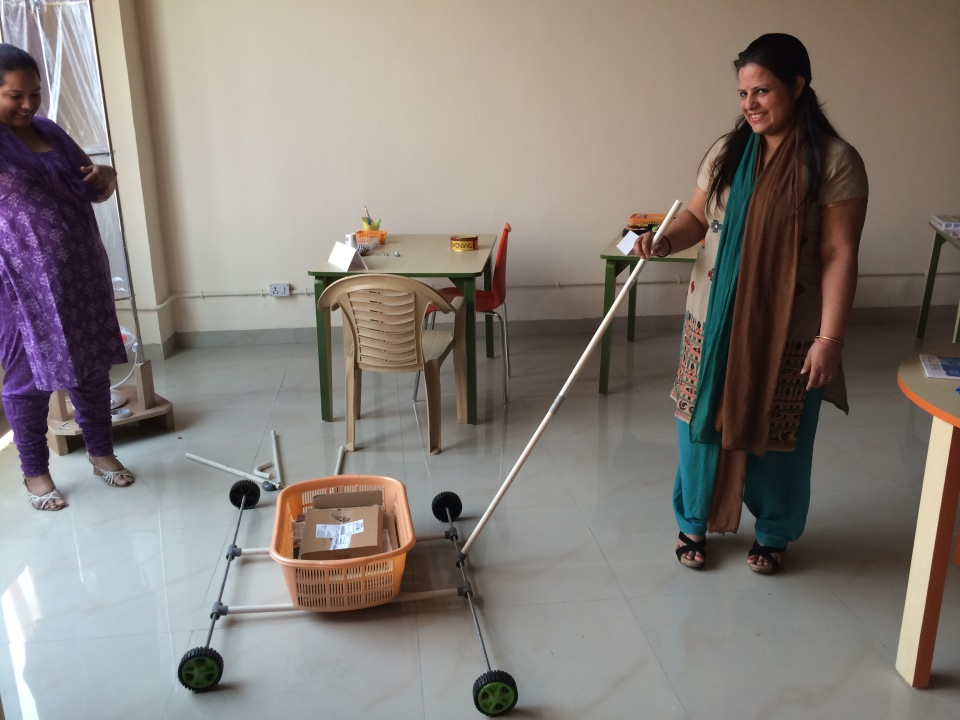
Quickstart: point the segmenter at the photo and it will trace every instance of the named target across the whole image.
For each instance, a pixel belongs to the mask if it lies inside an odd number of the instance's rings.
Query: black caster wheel
[[[456,493],[449,491],[443,491],[436,495],[432,502],[432,512],[436,519],[442,522],[448,522],[447,511],[449,509],[450,516],[449,520],[456,520],[460,515],[462,511],[462,503],[459,497]]]
[[[497,717],[507,714],[517,704],[518,696],[516,683],[509,673],[497,669],[483,674],[475,682],[473,689],[473,695],[475,706],[480,712],[489,717]]]
[[[242,506],[247,509],[257,506],[260,496],[260,489],[257,483],[247,479],[243,479],[234,483],[230,490],[229,495],[230,502],[238,509]]]
[[[223,674],[223,661],[221,655],[211,647],[197,647],[185,653],[179,664],[177,674],[179,680],[182,685],[193,692],[204,692],[210,690],[217,685]]]

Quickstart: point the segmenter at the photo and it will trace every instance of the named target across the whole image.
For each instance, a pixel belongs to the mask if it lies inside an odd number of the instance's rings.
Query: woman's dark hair
[[[40,73],[38,65],[34,58],[27,52],[13,45],[6,43],[0,43],[0,84],[5,83],[5,74],[10,71],[31,70],[39,77]]]
[[[788,34],[773,33],[763,35],[751,42],[733,63],[737,71],[751,63],[766,68],[788,88],[792,88],[798,76],[803,78],[804,85],[794,110],[800,133],[800,149],[809,172],[807,198],[815,196],[819,188],[822,165],[820,142],[824,136],[840,137],[826,116],[811,85],[811,67],[808,53],[800,40]],[[736,122],[714,164],[708,198],[719,198],[731,185],[753,130],[741,114]]]

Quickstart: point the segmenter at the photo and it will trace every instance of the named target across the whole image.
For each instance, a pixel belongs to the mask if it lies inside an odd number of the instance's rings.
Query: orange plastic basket
[[[319,612],[343,611],[370,607],[389,602],[399,594],[406,555],[416,542],[404,484],[390,477],[359,475],[339,475],[300,482],[286,487],[277,495],[275,523],[270,549],[270,556],[281,566],[293,605],[304,610]],[[301,560],[293,558],[292,521],[306,509],[313,506],[313,499],[317,494],[382,490],[384,511],[394,513],[399,547],[391,551],[360,558],[333,560]]]
[[[387,231],[381,230],[361,230],[356,233],[358,243],[366,243],[375,239],[380,245],[384,244],[387,236]]]

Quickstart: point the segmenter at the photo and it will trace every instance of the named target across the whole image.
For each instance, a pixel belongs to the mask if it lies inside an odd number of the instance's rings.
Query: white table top
[[[956,427],[960,427],[960,394],[957,390],[960,383],[957,379],[949,379],[927,378],[919,359],[920,353],[944,356],[960,356],[960,345],[942,344],[928,346],[918,350],[902,362],[898,370],[898,385],[908,398],[927,412]]]
[[[450,235],[428,234],[388,234],[385,243],[362,257],[369,270],[359,272],[384,273],[420,277],[475,277],[481,275],[491,254],[496,238],[493,234],[478,234],[479,248],[474,251],[454,251],[450,249]],[[350,274],[324,260],[308,270],[309,275],[322,276],[338,276]]]

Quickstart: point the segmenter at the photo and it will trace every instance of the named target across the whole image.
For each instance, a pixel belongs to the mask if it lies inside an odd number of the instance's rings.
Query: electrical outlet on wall
[[[291,287],[289,283],[273,283],[269,285],[270,295],[276,297],[288,297],[291,293]]]

